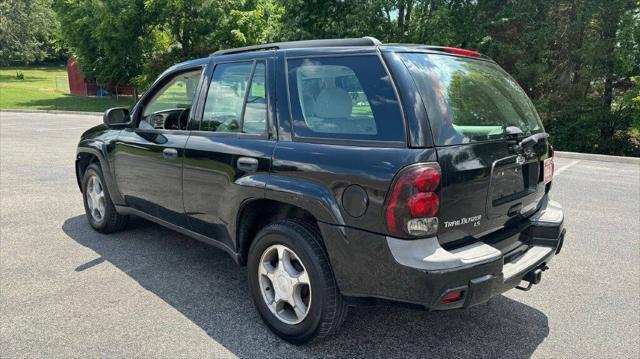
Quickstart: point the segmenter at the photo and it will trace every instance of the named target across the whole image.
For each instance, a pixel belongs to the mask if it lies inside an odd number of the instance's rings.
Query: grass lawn
[[[51,110],[84,111],[101,112],[111,107],[132,107],[132,97],[126,97],[116,100],[115,97],[89,97],[69,95],[67,74],[64,66],[52,66],[48,67],[22,67],[0,68],[0,109],[18,109]],[[22,71],[25,79],[21,80],[16,78],[16,70]]]

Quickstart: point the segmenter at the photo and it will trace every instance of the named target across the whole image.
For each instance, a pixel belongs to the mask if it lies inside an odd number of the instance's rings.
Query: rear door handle
[[[237,161],[237,168],[242,171],[247,172],[256,172],[258,168],[258,160],[254,158],[246,157],[239,157]]]
[[[162,153],[163,153],[163,156],[165,159],[174,160],[178,157],[178,152],[176,149],[170,148],[165,148]]]

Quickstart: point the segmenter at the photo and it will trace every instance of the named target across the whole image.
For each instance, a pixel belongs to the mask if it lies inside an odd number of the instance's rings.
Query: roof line
[[[381,42],[377,39],[373,37],[364,37],[360,38],[332,39],[309,40],[282,42],[257,45],[219,50],[211,54],[211,56],[240,53],[254,51],[261,51],[282,49],[303,48],[321,47],[370,46],[376,46],[381,45]]]

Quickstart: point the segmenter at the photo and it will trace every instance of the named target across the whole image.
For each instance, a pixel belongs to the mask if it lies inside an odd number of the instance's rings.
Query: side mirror
[[[108,126],[121,125],[128,125],[131,120],[129,110],[125,108],[110,108],[104,112],[103,119],[104,124]]]

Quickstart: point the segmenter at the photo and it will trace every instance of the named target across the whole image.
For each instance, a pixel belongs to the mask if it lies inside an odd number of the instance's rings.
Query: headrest
[[[319,94],[316,100],[315,107],[314,109],[317,117],[326,118],[350,118],[352,111],[352,101],[348,92],[341,88],[324,88]]]
[[[316,112],[316,103],[312,96],[310,95],[304,95],[303,98],[303,110],[305,117],[311,117],[315,116]]]

